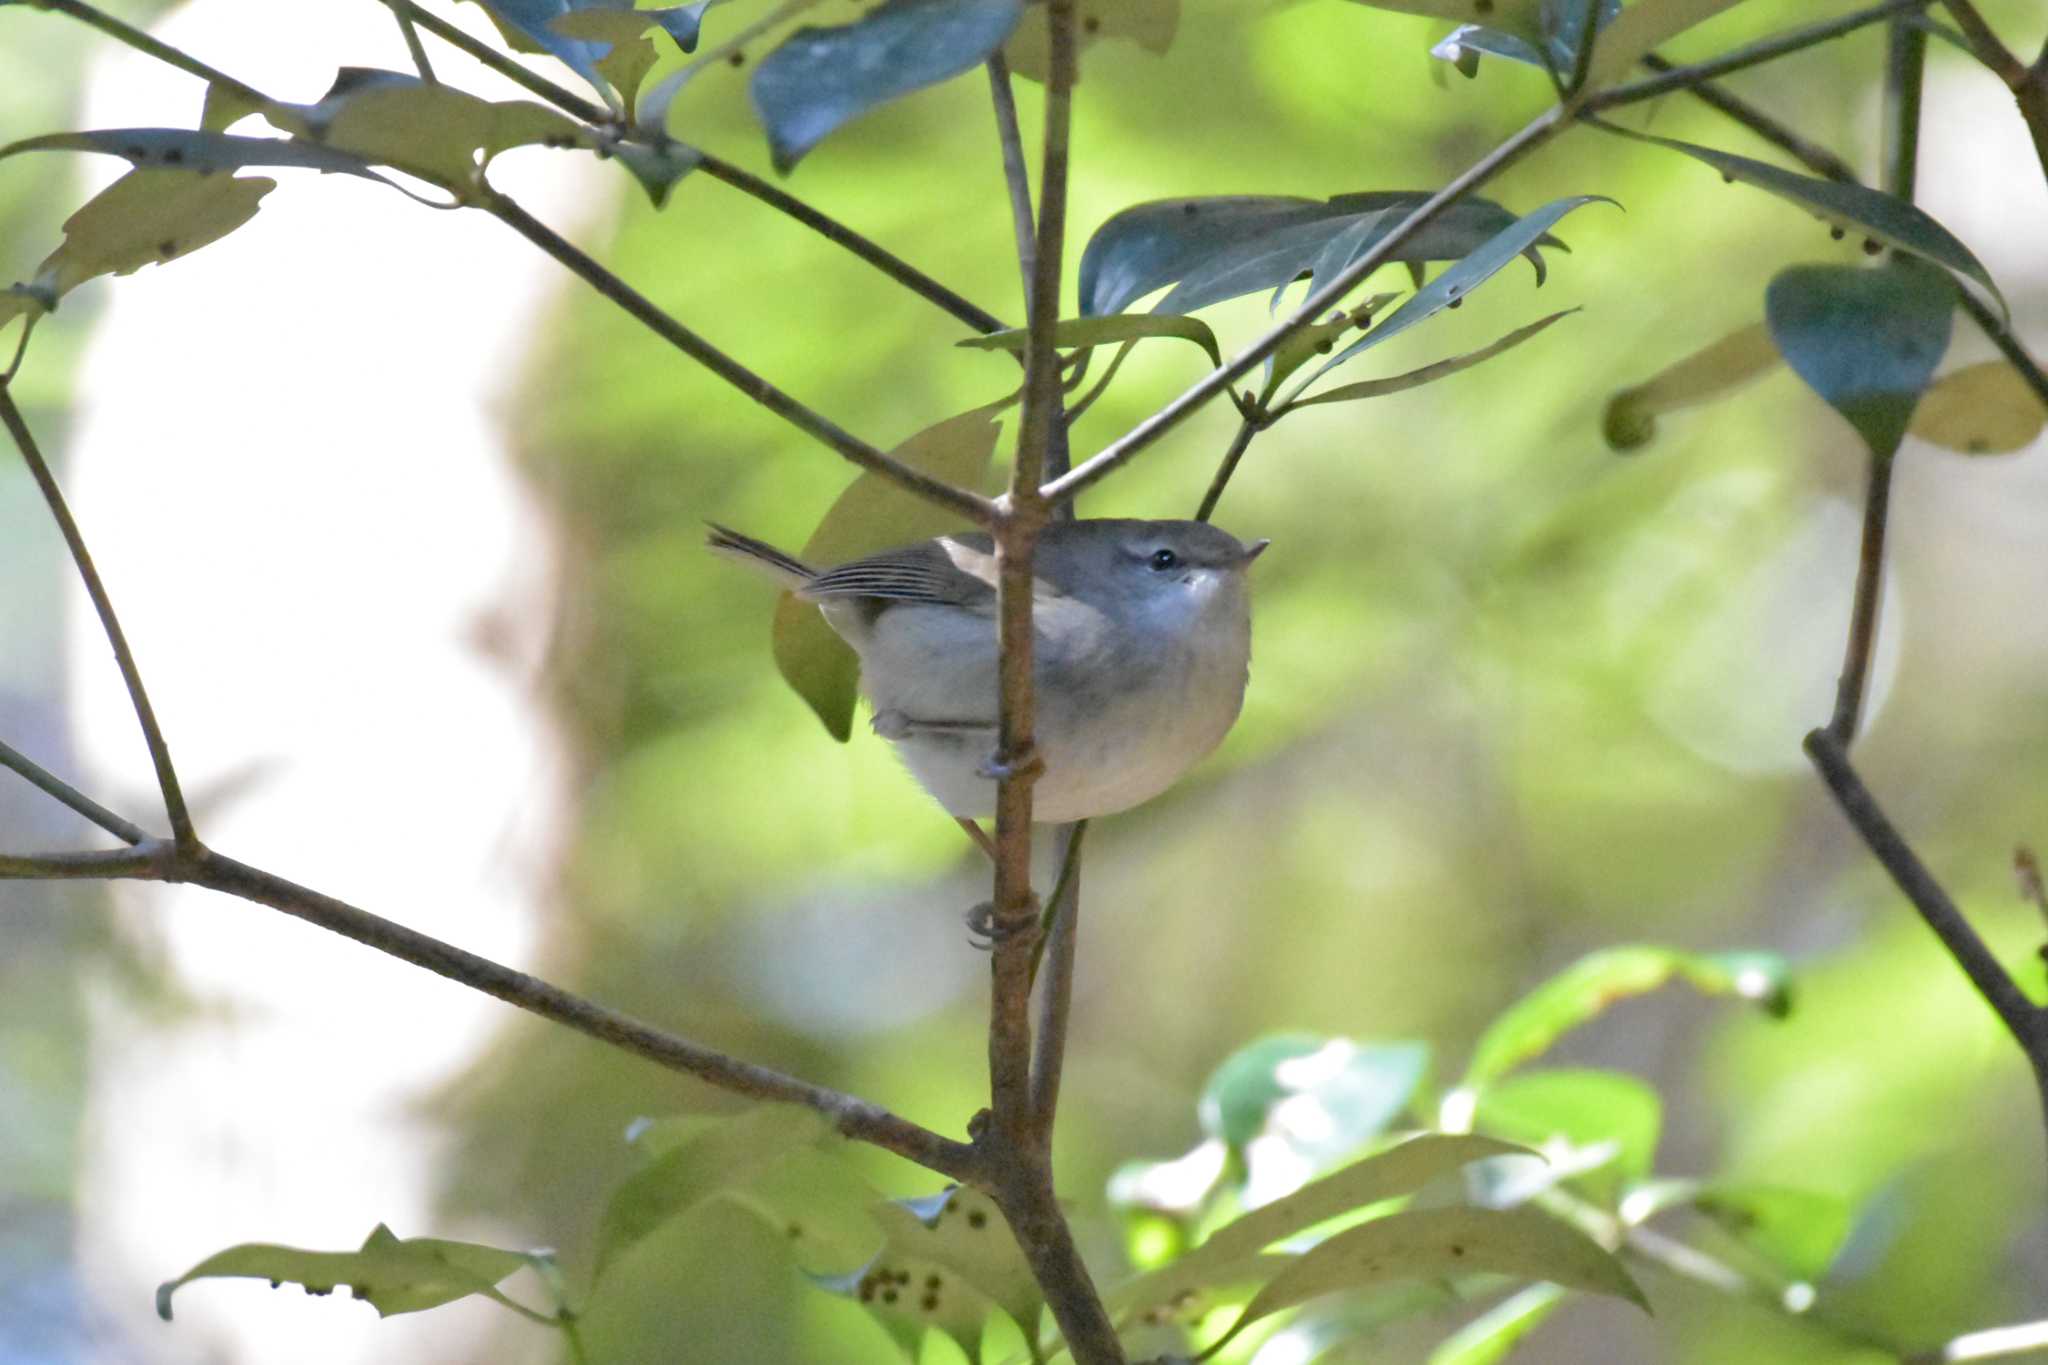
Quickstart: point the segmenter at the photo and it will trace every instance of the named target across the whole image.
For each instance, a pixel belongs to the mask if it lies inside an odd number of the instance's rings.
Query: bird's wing
[[[921,542],[841,564],[816,575],[799,593],[810,600],[852,597],[954,606],[976,611],[992,611],[996,597],[994,557],[987,547],[987,537],[968,535]]]

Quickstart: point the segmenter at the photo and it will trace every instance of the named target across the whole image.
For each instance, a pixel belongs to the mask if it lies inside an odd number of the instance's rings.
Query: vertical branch
[[[188,852],[199,848],[199,842],[164,738],[121,625],[82,536],[48,464],[37,445],[7,385],[0,385],[0,416],[35,481],[64,540],[116,660],[152,760],[167,815],[178,849]]]
[[[1875,645],[1882,592],[1889,497],[1895,459],[1873,456],[1869,463],[1860,552],[1850,625],[1834,710],[1827,731],[1845,746],[1853,741],[1859,723]]]
[[[1914,196],[1917,173],[1917,155],[1921,117],[1923,79],[1927,37],[1925,30],[1898,17],[1888,24],[1885,79],[1884,190],[1910,203]]]
[[[1205,522],[1209,521],[1253,438],[1261,428],[1250,419],[1245,419],[1241,424],[1225,454],[1194,516],[1194,520]]]
[[[1034,1125],[1050,1138],[1054,1126],[1061,1083],[1071,1002],[1081,896],[1081,853],[1088,822],[1082,821],[1062,827],[1055,842],[1060,851],[1060,869],[1046,916],[1046,931],[1042,944],[1044,974],[1032,1077],[1031,1107]]]
[[[1011,205],[1016,246],[1027,309],[1030,305],[1036,269],[1036,237],[1027,168],[1025,164],[1021,133],[1010,74],[1002,53],[999,48],[986,62],[1006,184]]]

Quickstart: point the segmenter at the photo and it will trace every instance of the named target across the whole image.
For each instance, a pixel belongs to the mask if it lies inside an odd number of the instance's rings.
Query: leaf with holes
[[[1183,312],[1236,296],[1280,287],[1306,276],[1322,284],[1366,253],[1430,195],[1424,191],[1376,191],[1341,195],[1325,201],[1278,196],[1230,196],[1153,201],[1122,210],[1099,227],[1084,250],[1078,279],[1082,314],[1115,314],[1160,287],[1176,286],[1157,306],[1158,311]],[[1512,214],[1492,201],[1467,197],[1404,241],[1387,259],[1412,266],[1467,256],[1516,222]],[[1563,248],[1556,239],[1542,235],[1525,253],[1542,280],[1544,264],[1538,247]]]
[[[1854,229],[1874,241],[1929,260],[1981,290],[2008,317],[2005,302],[1985,267],[1964,244],[1935,219],[1910,202],[1865,186],[1802,175],[1771,164],[1697,145],[1641,133],[1602,123],[1605,130],[1679,152],[1719,170],[1726,181],[1749,184],[1803,207],[1839,232]]]
[[[1181,0],[1085,0],[1077,7],[1076,32],[1078,51],[1085,52],[1098,41],[1112,38],[1126,40],[1157,56],[1168,51],[1179,27]],[[1050,69],[1048,28],[1036,15],[1019,25],[1004,46],[1004,59],[1013,74],[1043,83]]]
[[[1626,453],[1646,445],[1655,435],[1658,416],[1714,401],[1736,391],[1776,367],[1782,360],[1765,323],[1759,321],[1728,335],[1664,369],[1645,382],[1614,394],[1607,403],[1602,420],[1603,435],[1612,449]]]
[[[1791,267],[1774,278],[1765,291],[1766,319],[1777,347],[1796,374],[1855,427],[1877,459],[1893,456],[1949,342],[1957,292],[1948,275],[1915,261],[1896,260],[1874,269],[1830,265]]]
[[[1441,1343],[1428,1359],[1427,1365],[1498,1365],[1564,1301],[1565,1291],[1553,1284],[1543,1283],[1520,1290],[1472,1321]]]
[[[937,508],[878,474],[864,473],[835,501],[802,551],[805,561],[821,568],[960,528],[957,514]],[[851,648],[830,629],[815,605],[786,592],[778,599],[773,622],[773,651],[777,667],[790,687],[810,705],[833,737],[843,742],[850,736],[859,666]],[[914,435],[892,452],[897,459],[959,487],[981,489],[986,482],[998,432],[994,416],[1011,401],[1007,399],[948,419]]]
[[[1617,1002],[1653,991],[1673,981],[1683,981],[1707,995],[1731,995],[1756,1002],[1774,1016],[1782,1017],[1791,1008],[1786,963],[1775,955],[1756,953],[1691,954],[1649,945],[1627,945],[1600,950],[1581,958],[1542,984],[1496,1018],[1475,1046],[1462,1085],[1482,1086],[1548,1050],[1566,1033],[1586,1023]]]
[[[1430,383],[1482,363],[1530,339],[1578,309],[1567,309],[1547,316],[1512,332],[1483,348],[1388,378],[1354,383],[1293,400],[1277,410],[1282,413],[1296,408],[1318,404],[1353,401],[1384,396]]]
[[[1223,364],[1221,353],[1212,329],[1199,319],[1179,314],[1153,313],[1132,315],[1123,314],[1063,320],[1055,325],[1054,344],[1061,349],[1085,350],[1100,346],[1158,337],[1180,338],[1201,346],[1216,367]],[[970,337],[957,342],[956,346],[1021,354],[1027,345],[1028,330],[1021,328]]]
[[[1604,196],[1583,195],[1558,199],[1522,218],[1431,280],[1363,337],[1323,363],[1296,387],[1290,401],[1324,373],[1462,300],[1470,292],[1548,236],[1548,229],[1570,212],[1592,201],[1619,205]]]
[[[2048,407],[2013,365],[1999,358],[1963,367],[1937,379],[1923,394],[1908,428],[1912,436],[1963,454],[1984,455],[2010,453],[2032,445],[2048,421]]]
[[[211,1278],[250,1278],[302,1285],[309,1294],[324,1295],[345,1284],[384,1317],[433,1308],[475,1294],[505,1302],[495,1287],[519,1269],[535,1265],[539,1253],[516,1252],[482,1245],[428,1238],[399,1239],[380,1223],[356,1252],[322,1252],[269,1244],[243,1244],[210,1256],[178,1278],[158,1287],[157,1312],[170,1321],[174,1291],[194,1281]]]
[[[852,24],[828,28],[809,26],[799,29],[759,62],[750,84],[753,104],[768,134],[774,165],[784,173],[835,129],[878,106],[976,68],[1012,34],[1022,14],[1024,0],[886,0]]]

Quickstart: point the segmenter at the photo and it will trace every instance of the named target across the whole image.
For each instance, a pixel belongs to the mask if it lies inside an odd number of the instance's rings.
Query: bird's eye
[[[1151,568],[1156,571],[1165,572],[1178,567],[1180,560],[1178,555],[1170,549],[1161,548],[1151,554],[1148,561]]]

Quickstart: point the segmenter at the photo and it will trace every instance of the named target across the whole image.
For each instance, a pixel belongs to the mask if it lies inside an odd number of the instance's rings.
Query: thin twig
[[[904,463],[852,435],[710,344],[502,193],[486,188],[477,202],[657,334],[748,397],[861,468],[881,474],[912,493],[985,526],[993,523],[995,504],[973,492],[950,485]]]
[[[438,80],[420,37],[414,18],[408,6],[396,3],[392,0],[384,0],[399,26],[410,56],[422,81],[430,85],[438,84]]]
[[[1004,56],[999,48],[987,58],[986,67],[1001,152],[1002,165],[1011,208],[1020,273],[1028,307],[1035,271],[1036,249],[1030,186],[1011,78]]]
[[[1910,202],[1915,195],[1927,33],[1899,18],[1888,24],[1884,102],[1883,189],[1895,197]]]
[[[0,765],[12,770],[32,785],[100,828],[131,845],[142,843],[150,837],[145,830],[111,811],[63,781],[4,742],[0,742]]]
[[[146,840],[135,845],[117,850],[72,851],[33,855],[0,855],[0,881],[110,880],[136,878],[158,879],[159,870],[174,856],[170,843]]]
[[[76,522],[51,471],[12,396],[10,385],[0,385],[0,424],[4,424],[20,452],[64,540],[117,663],[151,759],[173,836],[180,847],[197,847],[197,838],[169,751],[122,627]]]
[[[1598,31],[1598,16],[1602,0],[1583,0],[1578,44],[1573,56],[1573,67],[1564,93],[1574,96],[1584,88]]]
[[[1755,105],[1709,80],[1687,87],[1692,96],[1744,127],[1766,142],[1784,151],[1817,175],[1840,181],[1857,181],[1857,174],[1841,157],[1808,139]],[[1655,72],[1677,71],[1677,66],[1652,52],[1642,59],[1643,65]]]
[[[1933,0],[1888,0],[1884,3],[1831,20],[1788,31],[1732,51],[1714,59],[1670,70],[1646,79],[1596,92],[1584,103],[1587,112],[1598,112],[1635,103],[1790,55],[1831,40],[1862,27],[1925,8]]]
[[[1266,359],[1290,337],[1319,318],[1414,235],[1452,205],[1570,125],[1565,109],[1553,105],[1414,210],[1329,284],[1311,294],[1294,313],[1115,442],[1041,490],[1045,497],[1056,502],[1073,498],[1125,464]]]
[[[1081,854],[1088,822],[1082,821],[1062,827],[1056,840],[1060,866],[1047,909],[1040,961],[1034,963],[1034,978],[1042,981],[1032,1077],[1031,1109],[1036,1128],[1049,1136],[1054,1131],[1069,1027],[1081,900]]]
[[[531,70],[517,61],[419,6],[412,0],[381,0],[395,11],[444,42],[472,57],[487,67],[585,123],[600,125],[612,122],[612,114],[601,106]]]
[[[1870,458],[1858,568],[1843,667],[1839,678],[1834,710],[1827,729],[1845,747],[1854,741],[1859,722],[1876,638],[1882,592],[1889,497],[1894,461],[1891,457]]]
[[[1970,0],[1942,0],[1964,36],[1973,55],[2010,89],[2017,93],[2025,86],[2029,78],[2028,69],[1996,35]]]
[[[1194,520],[1204,522],[1209,521],[1252,440],[1262,428],[1250,420],[1244,420],[1226,451],[1194,515]]]
[[[151,35],[78,0],[28,0],[34,7],[63,14],[82,22],[151,57],[227,90],[252,104],[260,106],[271,103],[270,98],[254,88],[165,43]]]

